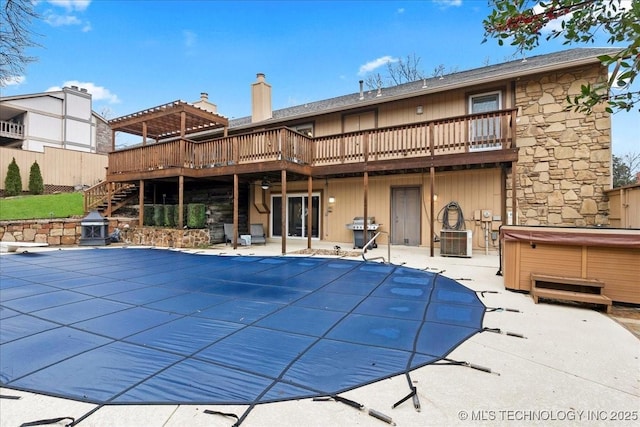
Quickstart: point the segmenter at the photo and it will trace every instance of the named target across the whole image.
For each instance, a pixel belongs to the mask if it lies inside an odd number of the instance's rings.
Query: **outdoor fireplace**
[[[103,246],[109,244],[108,219],[102,217],[98,211],[91,211],[81,222],[81,236],[79,240],[79,245],[96,246]]]

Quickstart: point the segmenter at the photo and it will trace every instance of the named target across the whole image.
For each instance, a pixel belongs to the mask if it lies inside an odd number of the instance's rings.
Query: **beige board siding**
[[[37,161],[42,175],[44,184],[58,186],[91,186],[105,179],[108,156],[103,154],[97,154],[49,147],[45,147],[44,152],[38,152],[0,147],[0,174],[5,177],[10,163],[14,157],[20,169],[23,191],[28,191],[30,169],[33,163]],[[4,188],[4,178],[0,182],[0,188]]]
[[[517,289],[522,290],[530,290],[531,286],[531,273],[535,273],[555,276],[570,277],[582,277],[582,256],[581,247],[571,246],[561,246],[541,244],[530,245],[520,242],[520,257],[518,285]]]
[[[637,264],[640,259],[640,249],[619,248],[589,247],[587,258],[587,277],[599,279],[605,283],[603,293],[614,301],[622,301],[630,303],[640,304],[640,266]]]
[[[473,242],[476,250],[485,248],[484,235],[479,223],[473,220],[474,210],[490,209],[494,215],[500,215],[501,208],[500,195],[500,169],[468,170],[467,171],[445,172],[436,174],[435,191],[438,197],[434,207],[436,215],[442,219],[442,208],[452,201],[456,201],[463,211],[466,228],[473,230]],[[321,236],[323,240],[348,243],[353,242],[353,234],[346,227],[356,216],[364,216],[364,186],[363,177],[333,179],[313,179],[313,191],[321,193]],[[430,180],[428,169],[423,173],[369,177],[368,186],[368,216],[374,216],[377,223],[382,224],[382,231],[389,232],[391,228],[391,189],[399,187],[417,187],[421,188],[420,213],[421,246],[430,246]],[[287,182],[287,194],[295,193],[307,194],[307,181]],[[250,209],[251,222],[269,223],[269,214],[260,214],[253,203]],[[269,193],[279,195],[282,188],[275,182]],[[489,239],[489,248],[497,250],[498,241]],[[336,198],[330,213],[328,208],[328,197]],[[436,221],[435,230],[438,235],[442,227],[442,222]],[[381,235],[379,243],[386,244],[388,240],[386,235]],[[496,232],[501,222],[494,222],[492,227]],[[270,207],[270,194],[265,196]]]
[[[420,96],[382,104],[377,107],[377,127],[380,128],[418,122],[454,117],[469,114],[468,107],[468,95],[497,90],[502,91],[502,109],[512,108],[513,102],[513,94],[509,84],[504,82],[487,85],[480,85],[471,89],[459,89]],[[353,121],[358,118],[358,114],[352,113],[347,114],[343,117],[343,113],[334,113],[323,116],[316,117],[314,125],[314,136],[319,137],[337,134],[354,130]],[[364,107],[360,112],[371,111],[371,107]],[[422,113],[418,115],[417,106],[422,106]],[[365,127],[360,129],[371,128],[371,123],[367,123]],[[368,118],[372,113],[365,113]],[[346,128],[342,129],[346,122]]]

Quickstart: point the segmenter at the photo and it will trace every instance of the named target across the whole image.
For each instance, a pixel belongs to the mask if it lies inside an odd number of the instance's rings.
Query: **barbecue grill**
[[[374,236],[376,231],[382,225],[375,223],[375,217],[368,217],[367,226],[367,235],[366,240],[364,234],[364,217],[354,217],[351,224],[346,224],[346,228],[352,230],[353,234],[353,248],[363,248],[366,242],[370,241]],[[375,240],[369,245],[368,249],[377,248]]]

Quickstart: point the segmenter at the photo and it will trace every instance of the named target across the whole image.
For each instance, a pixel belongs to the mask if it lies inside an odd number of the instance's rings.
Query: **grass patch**
[[[67,218],[73,216],[84,216],[83,193],[59,193],[61,194],[41,195],[34,195],[10,197],[0,199],[0,220],[50,219],[51,218]]]

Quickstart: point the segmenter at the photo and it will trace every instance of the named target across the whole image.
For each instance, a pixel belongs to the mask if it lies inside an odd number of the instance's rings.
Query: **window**
[[[291,126],[290,127],[290,128],[304,135],[309,137],[313,137],[314,133],[313,130],[313,124],[311,123],[307,123],[303,124]]]
[[[312,238],[319,238],[320,218],[320,197],[319,193],[312,193],[312,224],[307,224],[307,216],[308,196],[301,194],[295,194],[287,195],[286,217],[285,222],[286,229],[285,232],[288,237],[307,237],[310,231]],[[272,195],[271,224],[272,236],[282,236],[282,195]]]
[[[501,120],[499,116],[488,114],[470,120],[469,130],[470,142],[469,151],[475,151],[502,149],[501,136]],[[501,93],[498,91],[469,96],[469,110],[470,114],[479,114],[495,112],[501,109]]]

